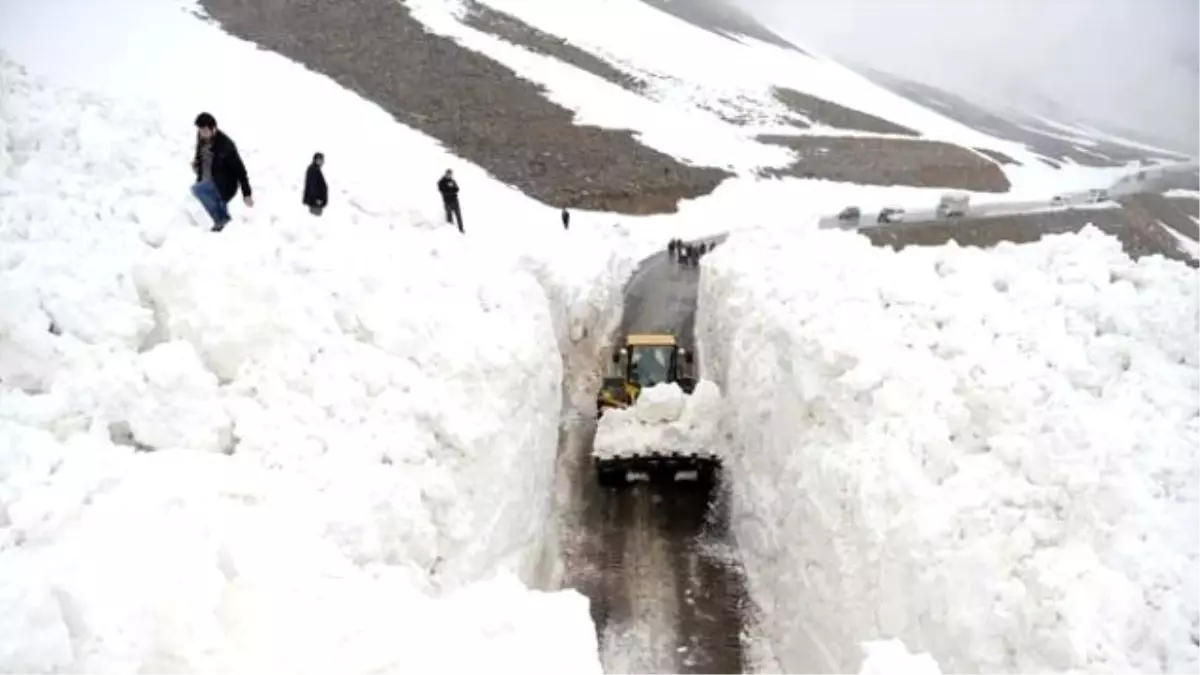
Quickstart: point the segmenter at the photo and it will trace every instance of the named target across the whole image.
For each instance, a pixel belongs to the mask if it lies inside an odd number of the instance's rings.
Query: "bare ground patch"
[[[565,62],[632,92],[639,93],[646,87],[642,80],[619,69],[602,59],[556,36],[546,33],[527,24],[512,15],[493,9],[479,2],[471,0],[465,3],[467,10],[463,24],[543,55]]]
[[[1200,241],[1200,226],[1180,208],[1175,201],[1158,194],[1148,193],[1142,193],[1119,200],[1125,209],[1148,222],[1159,222],[1163,225],[1194,241]]]
[[[948,188],[1001,193],[1011,188],[1008,179],[997,164],[963,147],[943,142],[894,138],[863,138],[804,136],[768,136],[758,136],[759,141],[789,148],[797,153],[798,158],[790,167],[763,172],[770,176],[786,176],[888,186],[893,185]]]
[[[643,0],[645,3],[702,29],[737,42],[737,36],[744,35],[782,48],[791,50],[804,54],[803,50],[784,39],[729,3],[718,0]]]
[[[902,135],[915,137],[919,135],[916,131],[890,121],[785,87],[774,87],[772,91],[774,98],[794,113],[804,116],[813,123],[842,129]]]
[[[1021,164],[1011,157],[1002,152],[991,149],[975,147],[973,150],[984,155],[1002,165],[1010,165],[1021,166]]]
[[[1189,197],[1167,197],[1166,199],[1174,205],[1185,214],[1194,218],[1200,218],[1200,199]]]
[[[1148,221],[1125,209],[1104,210],[1067,210],[1025,215],[1003,216],[954,222],[923,223],[859,230],[875,245],[901,249],[908,246],[935,246],[954,241],[963,246],[990,248],[1003,242],[1028,243],[1037,241],[1046,235],[1076,232],[1090,224],[1119,239],[1126,253],[1135,258],[1157,254],[1196,267],[1198,263],[1181,250],[1172,236],[1155,221]]]
[[[510,69],[447,38],[427,32],[402,3],[391,0],[283,0],[265,3],[249,0],[202,0],[203,8],[230,33],[277,52],[331,78],[384,108],[401,122],[443,142],[454,153],[484,168],[498,179],[547,204],[634,214],[676,212],[678,201],[708,194],[731,173],[716,169],[690,166],[639,143],[630,131],[574,125],[572,112],[547,100],[541,86],[520,77]],[[469,227],[472,200],[470,185],[464,183],[462,196]],[[434,183],[445,166],[430,166],[430,191]]]

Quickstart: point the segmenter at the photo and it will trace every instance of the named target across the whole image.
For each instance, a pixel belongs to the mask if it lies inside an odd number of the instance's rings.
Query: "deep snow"
[[[664,383],[645,388],[634,405],[626,409],[607,409],[597,424],[593,447],[593,456],[607,458],[619,455],[680,452],[711,456],[718,455],[720,447],[717,436],[723,405],[720,389],[711,381],[699,380],[691,396],[686,394],[676,383]]]
[[[0,540],[1,670],[427,670],[480,669],[599,672],[595,639],[585,600],[573,591],[545,594],[528,590],[546,544],[565,363],[599,350],[630,263],[594,236],[548,238],[542,248],[520,251],[468,238],[425,220],[420,207],[358,183],[354,197],[341,190],[323,219],[312,219],[294,199],[303,173],[265,140],[230,129],[247,159],[257,202],[252,210],[236,202],[231,227],[215,236],[187,193],[192,135],[188,122],[164,117],[154,100],[68,90],[0,62],[0,435]],[[335,158],[365,151],[348,143],[326,146],[331,180],[338,181]],[[365,128],[361,144],[397,143],[392,128]]]
[[[0,42],[56,84],[50,89],[0,62],[0,560],[0,663],[4,670],[509,670],[598,672],[595,639],[582,597],[528,591],[541,580],[559,413],[589,415],[606,340],[619,318],[621,289],[633,263],[612,245],[623,237],[647,253],[674,236],[692,237],[766,222],[744,208],[749,201],[789,220],[770,223],[787,239],[845,204],[934,203],[941,191],[741,177],[671,216],[624,218],[582,213],[563,234],[553,212],[499,183],[330,81],[195,19],[190,0],[59,0],[53,3],[6,3]],[[658,74],[654,105],[617,95],[573,69],[481,40],[475,45],[550,87],[556,99],[580,110],[580,121],[634,126],[657,148],[751,168],[782,157],[693,109],[786,83],[962,143],[1014,152],[1013,148],[891,96],[832,63],[717,38],[627,0],[572,4],[488,1],[537,25],[555,23],[567,37]],[[207,222],[188,194],[192,116],[211,109],[247,157],[258,206],[234,205],[235,222],[217,238],[195,226]],[[452,165],[475,213],[505,216],[470,220],[466,240],[443,227],[423,186]],[[324,219],[312,220],[296,202],[304,165],[316,148],[326,152],[333,199]],[[1031,161],[1031,172],[1013,176],[1016,194],[1051,194],[1056,182],[1094,188],[1111,170],[1052,172]],[[818,617],[838,630],[839,663],[851,669],[877,621],[851,611]],[[416,1],[418,19],[464,38],[447,19],[456,3]],[[754,81],[714,82],[713,63],[747,59]],[[216,87],[197,87],[186,72],[239,72]],[[774,534],[751,553],[786,554]],[[687,48],[645,51],[668,33]],[[794,643],[776,640],[785,663],[797,663]],[[767,493],[742,514],[768,514]],[[905,655],[879,647],[874,657],[903,661]],[[932,638],[909,642],[941,657]],[[782,573],[781,596],[796,590],[795,580]],[[630,39],[630,30],[656,33],[654,41]],[[88,92],[63,92],[61,81],[84,86]],[[798,598],[784,597],[784,609],[804,609]],[[697,129],[715,142],[696,148]]]
[[[1159,258],[1129,261],[1117,241],[1091,229],[1022,246],[1006,244],[989,251],[956,247],[881,249],[848,232],[736,234],[703,260],[697,332],[702,371],[725,392],[733,530],[777,658],[789,672],[848,671],[857,663],[861,640],[896,638],[933,656],[947,672],[1135,671],[1188,673],[1197,669],[1198,518],[1196,449],[1200,440],[1199,304],[1197,271]]]

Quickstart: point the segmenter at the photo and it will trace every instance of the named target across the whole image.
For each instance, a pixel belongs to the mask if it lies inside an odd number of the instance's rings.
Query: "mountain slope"
[[[202,0],[203,8],[229,31],[300,62],[375,101],[401,121],[437,138],[463,158],[483,167],[497,178],[550,205],[633,214],[674,212],[679,201],[707,195],[729,177],[787,176],[881,186],[950,187],[998,193],[1045,184],[1048,176],[1038,159],[1049,153],[1059,167],[1063,153],[1029,148],[1005,129],[993,129],[1007,137],[989,135],[907,100],[836,64],[737,33],[745,30],[773,40],[750,23],[693,5],[635,0],[583,1],[565,5],[538,0],[354,0],[332,4],[306,0],[263,4],[237,0]],[[1129,149],[1106,160],[1077,152],[1087,163],[1114,166],[1146,151]],[[1066,161],[1067,174],[1077,174],[1079,167]]]

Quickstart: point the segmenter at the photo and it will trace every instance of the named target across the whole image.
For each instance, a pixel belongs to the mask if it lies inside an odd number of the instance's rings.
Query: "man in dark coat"
[[[324,159],[323,153],[318,152],[314,154],[313,159],[306,172],[305,182],[302,203],[307,206],[312,214],[318,216],[322,214],[323,208],[327,205],[328,195],[328,189],[322,170]]]
[[[464,231],[458,196],[459,188],[453,177],[452,170],[447,169],[437,185],[442,198],[447,223],[455,222],[461,234]]]
[[[210,113],[200,113],[194,123],[197,129],[197,142],[192,166],[196,174],[196,182],[192,188],[192,193],[201,203],[214,221],[213,232],[220,232],[231,219],[228,210],[228,204],[236,195],[240,186],[245,205],[249,207],[253,206],[252,192],[246,169],[235,144],[230,137],[218,129],[215,118]]]
[[[564,230],[569,230],[570,212],[565,208],[563,208],[561,214],[561,219]]]

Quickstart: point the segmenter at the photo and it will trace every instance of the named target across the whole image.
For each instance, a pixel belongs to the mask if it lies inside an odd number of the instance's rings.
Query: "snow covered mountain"
[[[860,75],[785,43],[737,14],[675,0],[296,0],[252,3],[235,0],[0,0],[0,669],[7,671],[400,671],[601,672],[600,646],[585,597],[562,586],[563,448],[585,418],[634,265],[673,238],[735,232],[703,265],[696,322],[703,371],[725,390],[735,535],[770,651],[752,669],[837,670],[934,667],[926,656],[906,665],[894,637],[954,670],[1194,670],[1197,663],[1197,481],[1193,452],[1200,440],[1200,302],[1195,269],[1168,259],[1199,239],[1197,186],[1118,204],[873,233],[817,232],[817,219],[848,204],[927,206],[950,187],[999,203],[1112,185],[1132,159],[1187,159],[1085,130],[1000,120],[938,93]],[[217,236],[190,195],[193,119],[204,109],[235,139],[248,166],[256,204],[232,203],[234,222]],[[325,153],[332,201],[319,219],[299,205],[304,168],[315,151]],[[466,236],[444,225],[433,183],[450,167],[461,185]],[[1121,242],[1092,231],[989,252],[939,243],[989,245],[1079,229],[1089,221]],[[568,232],[558,222],[561,207],[575,213]]]

